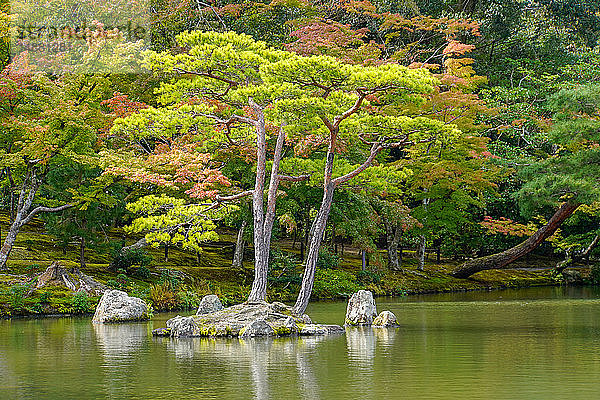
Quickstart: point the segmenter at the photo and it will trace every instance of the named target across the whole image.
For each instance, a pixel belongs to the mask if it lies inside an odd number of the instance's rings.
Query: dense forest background
[[[327,1],[282,0],[264,1],[221,1],[158,0],[150,2],[146,43],[121,40],[99,22],[90,26],[86,42],[88,57],[76,64],[57,57],[37,66],[26,53],[11,52],[11,3],[4,0],[0,9],[0,181],[1,237],[0,268],[23,274],[27,263],[19,262],[13,247],[28,247],[34,231],[44,235],[42,252],[73,253],[79,269],[89,270],[114,287],[140,286],[136,290],[168,308],[210,288],[210,280],[229,279],[204,270],[203,281],[183,290],[177,288],[195,266],[231,265],[240,284],[229,296],[252,296],[250,265],[258,257],[255,231],[273,233],[273,244],[265,243],[270,296],[287,299],[300,289],[303,268],[314,254],[315,289],[320,297],[333,297],[362,285],[386,285],[384,292],[400,294],[399,276],[427,271],[427,264],[440,266],[441,276],[467,277],[483,269],[504,267],[526,253],[544,257],[543,265],[561,273],[566,267],[595,263],[600,225],[600,3],[591,0]],[[261,165],[254,132],[247,119],[259,118],[246,99],[256,99],[267,116],[263,169],[269,178],[276,163],[282,176],[269,199],[275,203],[270,224],[257,225],[250,193]],[[338,69],[354,76],[352,91],[365,94],[359,119],[351,119],[335,141],[323,116],[354,100],[346,96],[351,84],[338,84]],[[330,153],[335,186],[322,234],[312,235],[320,215]],[[404,95],[392,101],[383,77],[402,66]],[[169,275],[169,259],[182,258],[184,275]],[[43,17],[59,26],[66,12],[56,5],[57,14]],[[219,43],[211,61],[201,57],[213,43]],[[287,99],[290,81],[303,101]],[[501,253],[483,263],[463,262]],[[311,253],[317,235],[319,255]],[[315,56],[313,65],[304,63],[308,56]],[[76,11],[85,15],[86,1]],[[355,260],[342,268],[343,258]],[[195,31],[213,32],[200,37]]]

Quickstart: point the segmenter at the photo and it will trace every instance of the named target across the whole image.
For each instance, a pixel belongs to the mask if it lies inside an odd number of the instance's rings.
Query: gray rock
[[[348,303],[345,321],[345,324],[354,326],[361,325],[371,325],[377,314],[376,306],[371,291],[360,290],[353,294]]]
[[[239,333],[239,338],[245,338],[261,336],[275,336],[275,331],[265,320],[259,319],[252,322],[241,329]]]
[[[201,315],[208,314],[222,310],[224,308],[218,296],[214,295],[208,295],[203,297],[199,305],[196,315]]]
[[[193,336],[197,333],[198,327],[195,322],[193,317],[188,317],[178,316],[168,320],[166,324],[167,324],[167,328],[170,332],[172,336],[176,337],[183,336]]]
[[[397,321],[395,314],[389,311],[383,311],[377,316],[373,322],[373,326],[378,327],[394,327],[398,326]]]
[[[291,315],[292,313],[292,308],[288,306],[281,302],[275,302],[271,303],[271,308],[276,312],[287,315]]]
[[[149,319],[148,308],[147,304],[142,300],[138,298],[128,296],[126,292],[115,290],[108,290],[102,296],[96,309],[92,322],[97,323],[106,323],[130,321],[143,320]]]

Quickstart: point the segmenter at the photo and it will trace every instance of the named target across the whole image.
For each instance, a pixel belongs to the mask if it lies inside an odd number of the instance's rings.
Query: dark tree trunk
[[[243,266],[243,258],[244,254],[245,242],[243,235],[246,227],[248,223],[244,220],[241,224],[240,228],[238,232],[234,254],[232,265],[235,268],[241,269]]]
[[[166,243],[164,245],[164,262],[168,262],[169,260],[169,245],[170,244]]]
[[[528,254],[536,248],[555,232],[562,224],[566,220],[576,211],[580,204],[564,203],[555,213],[550,220],[530,237],[518,245],[502,252],[468,261],[457,268],[452,272],[453,276],[459,278],[466,278],[477,272],[492,269],[502,269],[514,261]]]
[[[395,271],[401,271],[401,258],[398,253],[399,244],[401,239],[402,233],[401,224],[392,225],[389,221],[383,221],[386,229],[386,238],[388,261],[388,268]]]
[[[365,271],[367,266],[366,257],[366,252],[367,251],[363,250],[361,252],[361,270],[364,271]]]
[[[86,265],[85,262],[85,239],[86,238],[82,237],[80,239],[80,269],[84,269]]]

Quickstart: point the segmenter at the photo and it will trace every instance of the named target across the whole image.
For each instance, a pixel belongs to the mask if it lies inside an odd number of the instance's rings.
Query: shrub
[[[359,290],[359,286],[355,280],[355,276],[350,273],[342,270],[323,269],[325,270],[316,270],[315,279],[313,290],[313,295],[318,298],[334,298],[349,295]]]
[[[163,282],[163,283],[152,285],[149,295],[149,300],[151,301],[153,308],[160,311],[167,310],[171,310],[177,308],[177,300],[176,295],[173,291],[171,287],[168,283]]]
[[[196,309],[199,305],[201,300],[197,293],[190,290],[184,290],[177,292],[177,302],[180,307],[186,310]]]
[[[15,310],[24,310],[24,301],[27,294],[31,288],[31,284],[22,283],[24,284],[16,284],[11,286],[9,290],[9,299],[8,301],[10,306]]]
[[[378,272],[366,270],[362,271],[358,271],[357,278],[360,283],[365,285],[374,284],[378,284],[380,283],[382,278],[382,274]]]
[[[319,253],[317,261],[317,269],[333,269],[338,268],[340,263],[340,259],[338,255],[330,251],[326,248],[322,248],[324,249],[319,250]]]
[[[132,284],[129,288],[129,295],[135,297],[145,300],[149,299],[148,298],[150,289],[149,288],[145,288],[135,284]]]
[[[71,300],[72,309],[74,313],[86,313],[90,311],[91,303],[90,299],[88,295],[85,291],[78,291],[72,295]]]
[[[271,259],[270,268],[268,279],[272,286],[276,286],[286,288],[292,284],[296,285],[301,283],[301,275],[295,271],[298,261],[295,255],[277,250],[272,252],[270,259]]]
[[[137,249],[129,250],[121,254],[121,248],[115,248],[113,251],[113,260],[111,264],[115,270],[123,269],[124,270],[129,270],[133,265],[148,266],[152,260],[152,258],[145,249]]]
[[[121,273],[116,276],[116,280],[122,288],[126,288],[129,282],[129,279],[125,274]]]
[[[161,270],[161,275],[159,280],[158,283],[162,285],[167,285],[172,290],[176,289],[177,288],[182,284],[182,280],[178,277],[174,275],[172,275],[168,269],[165,269]]]
[[[134,275],[141,279],[149,279],[151,275],[150,269],[143,265],[141,266],[135,270]]]
[[[40,303],[49,303],[51,295],[51,292],[45,291],[44,291],[40,293],[40,295],[39,299]]]
[[[120,284],[120,283],[113,279],[107,281],[106,285],[112,289],[114,289],[121,290],[122,288]]]

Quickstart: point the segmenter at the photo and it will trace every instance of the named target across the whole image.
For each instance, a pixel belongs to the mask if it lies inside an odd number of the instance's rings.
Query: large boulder
[[[371,325],[375,317],[377,317],[377,312],[375,302],[372,294],[370,291],[360,290],[358,292],[354,293],[348,302],[345,320],[345,324],[353,326],[367,325]]]
[[[395,315],[395,314],[390,311],[383,311],[377,316],[373,322],[373,326],[376,327],[396,327],[398,326],[397,319]]]
[[[196,315],[201,315],[208,314],[222,310],[224,308],[218,296],[214,295],[208,295],[203,297],[199,305]]]
[[[197,328],[193,317],[184,317],[179,315],[175,317],[168,320],[166,324],[170,334],[175,337],[184,336],[192,336]]]
[[[107,323],[145,320],[149,319],[149,309],[146,303],[142,300],[138,298],[128,296],[125,292],[117,290],[108,290],[103,295],[96,309],[92,322],[97,323]]]

